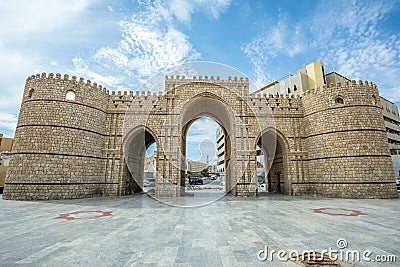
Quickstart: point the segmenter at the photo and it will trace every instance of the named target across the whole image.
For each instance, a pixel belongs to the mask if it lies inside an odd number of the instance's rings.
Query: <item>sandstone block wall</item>
[[[277,187],[277,172],[280,176],[281,192],[290,195],[318,195],[332,197],[361,198],[397,198],[394,177],[376,85],[369,83],[338,84],[305,92],[303,96],[269,95],[261,93],[249,94],[249,80],[235,77],[222,80],[217,77],[165,77],[166,93],[134,92],[110,92],[94,83],[66,75],[41,74],[29,77],[26,83],[15,138],[10,165],[7,175],[3,198],[23,200],[80,198],[98,196],[118,196],[134,193],[141,189],[134,181],[140,174],[143,162],[136,160],[132,168],[124,153],[124,137],[133,135],[138,130],[146,131],[145,147],[152,142],[157,142],[157,162],[156,195],[160,197],[180,197],[181,192],[184,145],[185,134],[191,122],[202,116],[210,116],[223,126],[229,136],[227,184],[233,184],[232,194],[238,196],[253,196],[257,195],[256,176],[256,145],[259,140],[273,132],[276,137],[277,156],[270,159],[272,166],[271,177],[273,186]],[[69,91],[75,93],[75,99],[70,100],[65,97]],[[134,156],[142,159],[142,147]]]

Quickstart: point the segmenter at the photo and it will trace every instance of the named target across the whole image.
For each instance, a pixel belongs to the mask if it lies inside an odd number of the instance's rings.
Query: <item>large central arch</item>
[[[237,182],[233,179],[234,175],[231,175],[231,170],[230,166],[232,146],[231,137],[234,135],[233,130],[234,114],[232,111],[222,99],[213,94],[207,93],[202,93],[195,96],[189,101],[186,104],[182,110],[182,114],[180,123],[181,127],[181,147],[182,155],[186,156],[186,134],[191,124],[196,120],[202,117],[206,116],[211,118],[217,122],[224,132],[225,146],[225,159],[224,157],[226,174],[225,188],[224,192],[229,192],[236,183]],[[185,176],[183,171],[186,166],[181,166],[182,172],[180,182],[181,187],[184,188],[185,184]]]

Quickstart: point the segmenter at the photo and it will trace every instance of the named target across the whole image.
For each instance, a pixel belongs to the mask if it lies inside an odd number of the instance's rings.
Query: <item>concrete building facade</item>
[[[216,165],[217,171],[220,175],[224,175],[225,170],[224,159],[225,149],[224,142],[225,138],[224,137],[224,133],[222,127],[219,126],[216,131],[216,136],[217,156],[217,161]]]
[[[3,134],[0,134],[0,152],[10,152],[12,149],[13,139],[11,138],[7,138],[3,137]]]
[[[161,198],[175,198],[183,195],[185,183],[185,168],[186,134],[192,122],[201,117],[207,116],[215,120],[224,130],[224,158],[226,181],[226,191],[235,196],[257,196],[256,151],[257,144],[263,151],[270,185],[277,192],[290,195],[316,195],[330,197],[361,198],[398,198],[377,85],[370,82],[355,81],[332,84],[320,84],[323,80],[321,65],[316,64],[306,72],[308,89],[296,83],[297,92],[301,86],[302,94],[270,94],[264,90],[249,93],[249,79],[232,77],[222,81],[219,77],[165,77],[165,92],[160,94],[140,92],[110,92],[95,83],[74,77],[49,74],[35,75],[27,78],[17,126],[10,165],[5,184],[3,198],[25,200],[79,198],[98,196],[114,196],[130,194],[139,190],[143,182],[144,156],[146,150],[153,142],[157,144],[155,196]]]
[[[382,97],[380,97],[383,116],[384,118],[384,122],[386,129],[388,139],[389,147],[391,154],[394,171],[396,177],[400,177],[400,118],[398,108],[394,103]]]

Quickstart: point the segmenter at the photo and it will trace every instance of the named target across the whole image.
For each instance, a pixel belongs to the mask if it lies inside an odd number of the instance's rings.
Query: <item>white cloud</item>
[[[187,136],[187,140],[191,142],[201,142],[208,139],[213,140],[215,141],[216,137],[216,131],[219,125],[212,119],[207,117],[203,117],[193,122],[190,127],[188,131],[191,134]]]
[[[52,40],[56,40],[65,33],[59,29],[67,29],[71,22],[75,22],[78,15],[82,13],[89,5],[92,0],[75,0],[71,1],[55,0],[46,0],[32,1],[28,0],[12,1],[0,0],[0,72],[3,78],[0,82],[1,97],[0,98],[0,132],[7,132],[10,137],[15,129],[17,111],[20,105],[25,80],[27,76],[35,72],[44,72],[43,65],[56,65],[55,61],[50,63],[47,57],[49,50],[46,46],[46,42],[50,36]]]
[[[241,46],[242,51],[253,64],[253,72],[252,76],[259,87],[271,82],[268,70],[279,64],[280,60],[286,60],[292,57],[304,58],[305,63],[320,59],[326,64],[325,70],[329,71],[333,68],[342,74],[352,79],[368,79],[380,85],[381,93],[395,100],[400,98],[400,89],[396,90],[400,69],[400,37],[398,32],[391,34],[386,33],[381,30],[381,22],[394,8],[395,2],[391,1],[352,1],[340,0],[336,1],[320,1],[313,16],[297,21],[287,20],[284,15],[280,16],[276,26],[260,34]]]
[[[193,46],[188,37],[181,31],[177,27],[174,21],[174,12],[170,9],[168,4],[174,4],[171,2],[164,2],[157,1],[144,4],[144,9],[132,15],[132,17],[118,22],[122,32],[120,41],[114,46],[101,47],[95,51],[91,57],[87,58],[80,58],[79,61],[74,60],[75,70],[71,71],[83,75],[88,75],[92,77],[96,74],[98,79],[100,74],[107,72],[107,76],[102,76],[102,81],[115,88],[122,87],[131,87],[131,89],[137,89],[142,82],[164,69],[180,64],[200,59],[200,55]],[[187,6],[191,11],[192,2]],[[92,73],[87,70],[90,68]]]
[[[321,57],[324,62],[331,67],[335,67],[336,71],[352,79],[370,80],[379,85],[381,94],[389,98],[394,101],[400,101],[400,90],[397,85],[399,80],[400,70],[400,36],[398,32],[391,34],[382,32],[380,28],[380,21],[392,11],[394,2],[378,1],[379,2],[362,3],[354,2],[350,5],[336,6],[328,6],[331,11],[329,16],[324,19],[335,21],[333,18],[339,18],[336,23],[336,28],[329,30],[325,30],[331,38],[327,40],[327,52],[322,52]]]
[[[5,129],[10,131],[14,131],[16,127],[18,118],[13,114],[5,112],[0,112],[0,129]]]
[[[71,75],[81,76],[103,85],[103,86],[107,86],[116,87],[121,82],[120,78],[109,75],[103,75],[99,73],[89,70],[88,66],[82,58],[76,57],[72,59],[73,65],[74,63],[75,68],[74,70],[70,70]]]
[[[306,47],[305,38],[301,35],[302,28],[300,24],[295,25],[295,27],[291,27],[286,20],[287,19],[280,18],[275,27],[272,28],[267,31],[260,34],[250,41],[241,45],[241,50],[250,60],[253,66],[253,73],[250,74],[251,79],[253,80],[257,87],[261,87],[272,81],[271,80],[271,74],[268,72],[267,67],[276,58],[280,56],[294,57],[305,51]]]
[[[216,155],[217,151],[216,146],[216,131],[218,127],[218,123],[212,119],[208,117],[202,117],[192,123],[187,133],[187,155],[188,159],[204,162],[209,161],[207,162],[211,164],[215,162],[217,158]]]
[[[69,1],[59,0],[37,0],[39,1],[24,0],[14,1],[0,0],[0,24],[2,25],[0,33],[9,32],[16,34],[33,34],[36,32],[49,32],[68,24],[72,19],[73,21],[75,15],[80,13],[88,7],[90,0],[73,0]]]
[[[218,19],[221,13],[225,12],[229,6],[232,0],[169,0],[167,5],[172,14],[180,21],[186,23],[190,23],[192,14],[196,11],[201,11],[208,15],[214,19]]]

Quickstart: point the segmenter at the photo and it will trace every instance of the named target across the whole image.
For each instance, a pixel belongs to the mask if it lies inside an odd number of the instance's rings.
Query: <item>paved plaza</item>
[[[400,201],[396,199],[389,200],[373,199],[364,200],[303,197],[295,197],[273,194],[267,194],[254,198],[238,198],[227,196],[210,204],[194,208],[173,207],[153,199],[147,195],[142,194],[133,196],[118,198],[100,198],[56,201],[25,202],[0,200],[0,266],[129,266],[143,265],[154,266],[300,266],[296,263],[280,261],[277,255],[262,261],[257,257],[266,255],[259,252],[267,247],[268,255],[273,250],[292,251],[335,249],[339,251],[356,250],[361,252],[369,251],[370,262],[363,260],[355,263],[356,266],[396,266],[400,260]],[[382,263],[372,262],[376,256],[385,256],[393,255],[397,256],[397,263]]]

